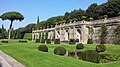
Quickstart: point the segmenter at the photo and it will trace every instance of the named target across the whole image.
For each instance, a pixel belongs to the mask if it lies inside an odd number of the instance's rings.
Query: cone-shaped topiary
[[[90,62],[99,63],[100,59],[100,54],[99,56],[98,52],[91,50],[86,50],[88,51],[84,51],[82,54],[82,60],[89,61]]]
[[[39,51],[48,52],[48,47],[45,45],[40,45],[38,48]]]
[[[97,45],[96,47],[96,51],[99,52],[104,52],[106,49],[105,45]]]
[[[54,50],[54,54],[61,55],[65,55],[66,53],[66,49],[63,47],[56,47]]]
[[[85,46],[81,43],[76,45],[76,49],[83,49],[84,47]]]

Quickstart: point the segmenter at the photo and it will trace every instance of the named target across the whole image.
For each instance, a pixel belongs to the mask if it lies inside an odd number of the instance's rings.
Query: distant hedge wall
[[[32,33],[25,33],[24,38],[22,39],[32,40]]]

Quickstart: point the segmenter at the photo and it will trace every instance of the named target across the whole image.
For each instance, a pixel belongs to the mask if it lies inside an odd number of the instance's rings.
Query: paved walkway
[[[26,67],[11,57],[0,50],[0,67]]]

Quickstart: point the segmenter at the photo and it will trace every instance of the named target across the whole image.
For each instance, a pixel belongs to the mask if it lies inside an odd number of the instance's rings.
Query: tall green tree
[[[40,20],[39,22],[39,17],[38,15],[37,22],[37,29],[40,29],[39,24]]]
[[[100,31],[100,44],[105,44],[106,42],[108,31],[107,30],[107,26],[106,25],[102,25]]]
[[[98,7],[97,3],[94,3],[90,5],[86,11],[87,16],[88,18],[93,17],[95,19],[99,19],[97,18],[96,7]]]
[[[15,20],[17,20],[22,21],[24,18],[22,14],[18,12],[7,12],[3,14],[0,16],[0,17],[3,21],[6,20],[10,20],[11,21],[9,29],[9,35],[8,39],[10,39],[11,32],[14,19]]]
[[[2,38],[5,38],[5,30],[3,24],[2,27],[1,34]]]
[[[120,25],[118,25],[115,30],[114,33],[115,31],[115,44],[120,45]]]

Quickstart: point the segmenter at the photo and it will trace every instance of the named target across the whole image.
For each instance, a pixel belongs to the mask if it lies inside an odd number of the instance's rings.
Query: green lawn
[[[66,48],[67,50],[71,51],[76,50],[75,47],[75,45],[59,45],[49,44],[47,45],[49,49],[49,52],[45,53],[47,52],[42,52],[37,50],[37,48],[40,44],[39,43],[35,43],[31,41],[30,41],[27,43],[18,43],[18,40],[10,40],[8,44],[4,44],[2,43],[1,47],[0,45],[0,50],[1,50],[8,54],[23,64],[27,67],[120,67],[120,61],[113,62],[109,63],[105,63],[103,64],[101,63],[97,64],[93,63],[80,60],[75,58],[64,56],[55,55],[53,52],[55,47],[58,46],[62,46]],[[117,46],[113,45],[106,45],[107,49],[108,50],[103,53],[115,54],[120,55],[120,47],[118,44]],[[91,49],[93,50],[95,49],[95,45],[90,44],[86,44],[84,50],[83,48],[83,52],[85,50]]]

